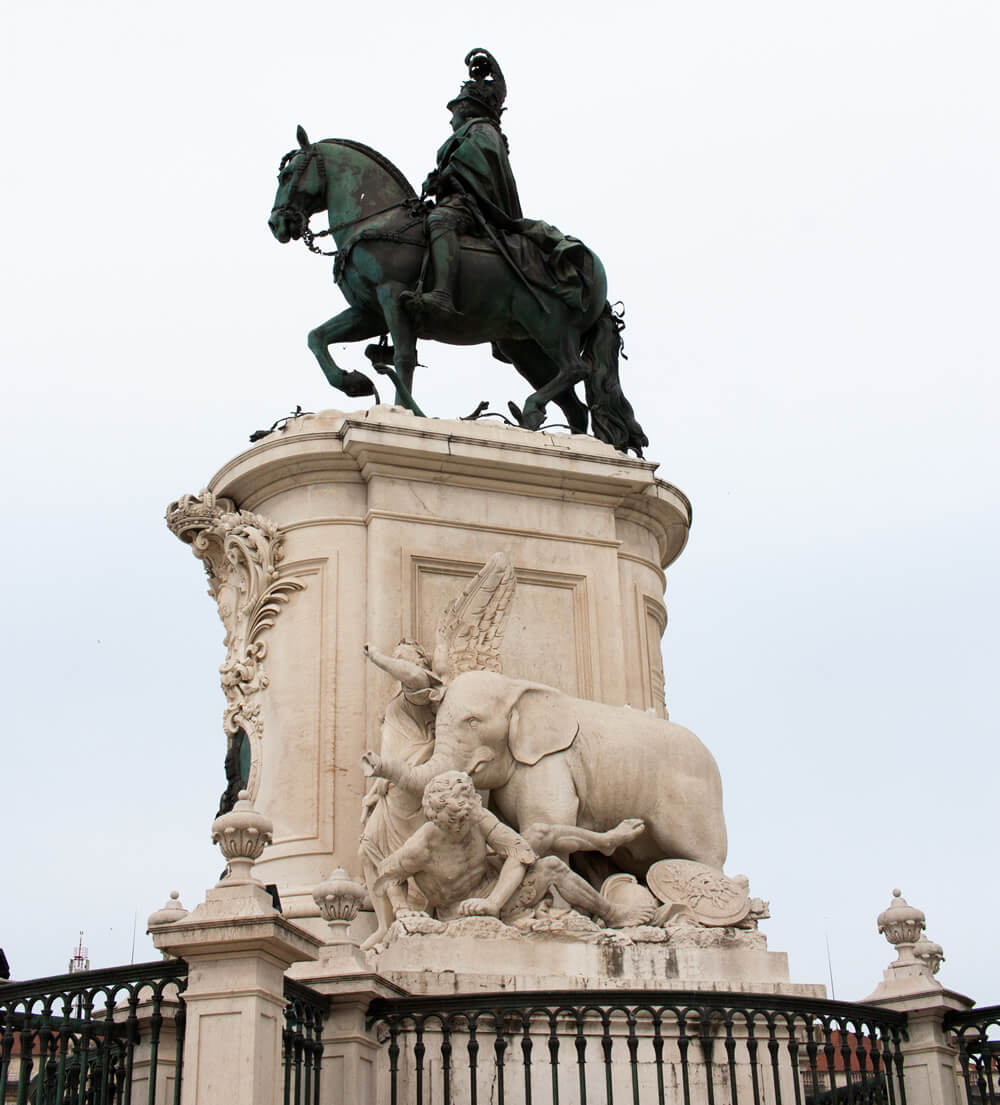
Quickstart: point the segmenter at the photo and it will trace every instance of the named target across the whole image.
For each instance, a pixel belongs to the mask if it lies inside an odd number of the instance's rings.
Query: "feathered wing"
[[[500,648],[516,586],[514,568],[504,553],[498,552],[490,557],[483,568],[445,609],[438,624],[433,663],[434,672],[446,683],[464,671],[477,670],[502,671]]]

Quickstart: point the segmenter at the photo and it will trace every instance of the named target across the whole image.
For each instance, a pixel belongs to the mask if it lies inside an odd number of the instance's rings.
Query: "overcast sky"
[[[325,261],[274,240],[266,227],[278,161],[303,123],[312,137],[356,138],[386,153],[418,187],[444,137],[466,50],[485,45],[500,59],[510,87],[504,124],[525,211],[585,240],[606,262],[611,297],[627,304],[625,384],[651,440],[649,455],[695,505],[690,544],[669,575],[665,659],[671,715],[704,738],[723,769],[731,847],[728,867],[771,903],[770,948],[789,952],[793,980],[829,983],[828,942],[837,998],[862,999],[894,955],[874,926],[895,885],[928,915],[928,934],[945,947],[941,982],[986,1004],[1000,1002],[1000,965],[988,924],[1000,911],[996,865],[998,594],[997,304],[1000,299],[1000,9],[994,0],[682,3],[325,4],[21,2],[4,5],[0,73],[4,105],[3,413],[4,731],[0,776],[3,832],[0,937],[17,978],[62,972],[82,928],[95,967],[128,962],[138,913],[137,961],[154,957],[143,920],[176,887],[192,909],[221,868],[208,833],[221,785],[222,631],[199,564],[162,524],[167,501],[203,485],[259,429],[299,404],[309,410],[358,405],[330,389],[305,346],[306,331],[344,306]],[[525,398],[526,385],[481,349],[456,351],[424,343],[414,390],[425,411],[447,418]],[[348,367],[366,368],[361,345],[337,353]]]

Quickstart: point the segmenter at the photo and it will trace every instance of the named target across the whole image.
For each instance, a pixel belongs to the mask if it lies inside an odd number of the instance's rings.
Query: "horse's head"
[[[323,156],[316,144],[310,143],[306,133],[300,125],[297,130],[298,148],[291,151],[281,159],[278,176],[278,186],[268,224],[272,232],[279,242],[286,243],[291,239],[299,239],[307,226],[310,216],[326,207],[326,174]]]

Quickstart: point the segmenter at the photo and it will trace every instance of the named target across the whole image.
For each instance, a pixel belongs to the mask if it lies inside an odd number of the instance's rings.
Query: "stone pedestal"
[[[901,1045],[908,1105],[965,1105],[965,1090],[958,1064],[958,1052],[953,1033],[945,1032],[943,1025],[944,1018],[948,1012],[969,1010],[974,1004],[971,999],[944,988],[932,978],[914,979],[881,984],[875,994],[865,999],[865,1003],[907,1013],[907,1034]]]
[[[283,975],[293,961],[315,959],[319,943],[311,934],[290,923],[274,910],[269,894],[260,886],[250,882],[233,885],[222,884],[207,892],[206,901],[181,920],[151,930],[157,949],[188,962],[188,982],[184,994],[186,1017],[181,1105],[244,1105],[248,1102],[281,1101],[281,1046],[285,1004]]]
[[[722,990],[731,992],[772,993],[824,999],[824,986],[790,982],[786,953],[768,951],[763,933],[728,929],[693,930],[686,935],[650,927],[594,933],[517,933],[491,918],[472,918],[451,924],[446,934],[412,932],[392,940],[381,954],[369,956],[380,974],[411,994],[470,994],[480,992],[543,990]],[[418,930],[422,921],[405,922]]]
[[[439,613],[496,550],[505,551],[516,569],[518,585],[502,648],[505,673],[551,684],[573,695],[665,714],[660,638],[666,622],[664,569],[682,552],[690,523],[690,506],[683,494],[655,477],[655,464],[626,457],[590,438],[510,429],[493,423],[419,419],[394,407],[355,413],[327,412],[294,420],[223,466],[203,494],[172,503],[167,522],[205,562],[227,631],[228,656],[223,671],[229,731],[245,733],[250,798],[274,821],[274,841],[256,866],[258,878],[278,885],[286,915],[319,921],[311,890],[337,864],[356,875],[360,804],[365,785],[357,762],[365,748],[379,748],[379,722],[392,685],[389,677],[363,660],[362,645],[368,640],[389,651],[404,636],[432,647]]]
[[[329,1006],[323,1029],[323,1055],[319,1105],[339,1105],[351,1101],[376,1103],[388,1100],[385,1088],[388,1073],[384,1041],[367,1022],[367,1013],[373,999],[398,997],[406,993],[389,980],[369,971],[330,970],[331,962],[325,957],[318,964],[300,963],[291,968],[288,975],[329,997]]]

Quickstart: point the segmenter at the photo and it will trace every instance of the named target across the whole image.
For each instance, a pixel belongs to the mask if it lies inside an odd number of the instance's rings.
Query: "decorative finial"
[[[251,873],[254,862],[260,857],[265,847],[272,842],[273,824],[269,818],[254,809],[247,790],[240,790],[236,803],[231,811],[216,818],[212,825],[212,842],[218,844],[229,866],[229,871],[219,885],[236,885],[256,882]]]
[[[891,904],[877,918],[878,931],[894,946],[911,945],[918,939],[925,926],[925,916],[923,912],[911,906],[902,896],[899,888],[893,888]]]
[[[154,927],[173,923],[187,916],[188,912],[179,901],[179,891],[172,890],[166,903],[159,909],[150,914],[147,920],[147,932]]]
[[[944,957],[942,947],[923,935],[926,925],[926,918],[924,912],[908,903],[903,897],[899,888],[893,888],[892,900],[888,908],[878,915],[878,929],[897,950],[897,957],[885,972],[887,978],[891,975],[898,977],[925,974],[930,977],[936,974]]]
[[[360,907],[366,896],[366,891],[359,883],[353,880],[344,868],[338,868],[314,889],[313,898],[330,927],[329,955],[352,960],[358,967],[364,967],[365,961],[356,940],[351,938],[350,929],[351,923],[356,917]]]

